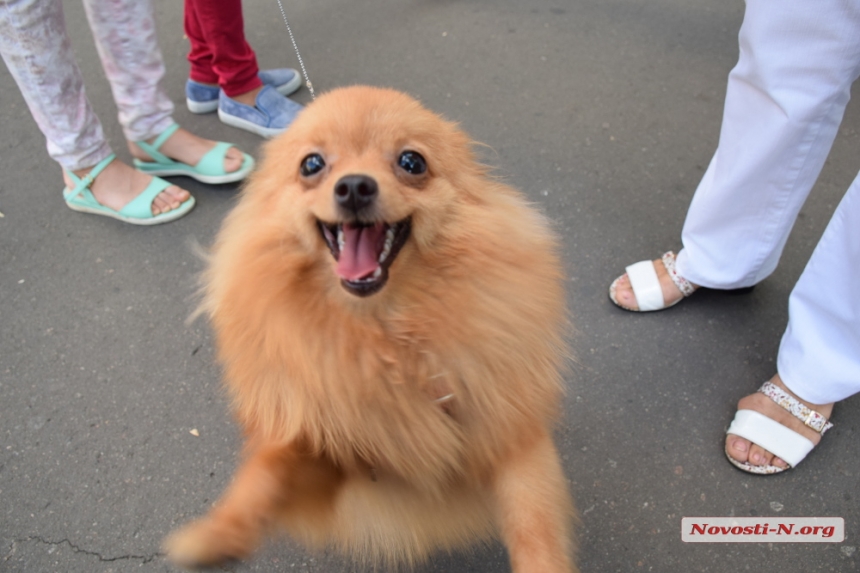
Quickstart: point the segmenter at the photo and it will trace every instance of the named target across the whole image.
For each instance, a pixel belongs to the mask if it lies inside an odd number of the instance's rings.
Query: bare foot
[[[169,137],[162,145],[159,151],[171,159],[193,166],[197,164],[202,158],[207,153],[215,146],[217,142],[199,137],[180,127],[176,132]],[[226,173],[236,172],[242,165],[244,161],[243,154],[234,147],[230,147],[227,152],[224,159],[224,168]],[[151,157],[134,142],[128,142],[128,147],[133,157],[142,161],[153,161]],[[152,143],[156,138],[152,138],[148,143]]]
[[[115,211],[119,211],[139,195],[152,181],[152,177],[134,169],[118,160],[114,160],[107,165],[102,172],[98,174],[91,186],[90,190],[98,203]],[[157,195],[151,205],[152,215],[158,215],[176,209],[191,196],[189,192],[176,186],[170,186]],[[64,181],[68,189],[74,188],[75,184],[64,170],[63,175]],[[92,169],[92,167],[73,172],[80,178],[85,177]]]
[[[816,445],[820,442],[822,435],[803,424],[803,423],[762,393],[758,392],[741,399],[738,404],[738,409],[752,410],[760,413],[807,438]],[[734,459],[740,462],[746,462],[758,466],[772,465],[783,469],[788,467],[787,463],[761,447],[747,440],[736,435],[729,434],[726,438],[726,451]],[[833,404],[812,404],[801,399],[790,391],[782,381],[778,373],[769,381],[808,407],[829,419],[833,408]]]
[[[683,298],[683,294],[671,279],[662,260],[658,259],[652,262],[662,289],[664,306],[668,307]],[[632,288],[628,275],[625,273],[615,284],[615,295],[616,299],[620,305],[631,310],[638,310],[639,306]],[[694,289],[698,289],[698,285],[693,285]]]

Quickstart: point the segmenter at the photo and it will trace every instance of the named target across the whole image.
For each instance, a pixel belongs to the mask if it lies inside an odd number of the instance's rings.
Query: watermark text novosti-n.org
[[[682,521],[682,542],[754,542],[844,542],[844,519],[831,517],[803,518],[780,517],[744,518],[684,517]]]

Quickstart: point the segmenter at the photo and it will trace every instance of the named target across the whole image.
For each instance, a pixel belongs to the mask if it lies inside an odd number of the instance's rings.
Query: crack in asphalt
[[[137,555],[133,554],[110,557],[106,557],[97,552],[84,549],[71,542],[68,538],[56,541],[45,539],[39,536],[30,536],[24,539],[17,539],[12,542],[12,550],[4,560],[11,556],[14,549],[15,543],[28,542],[38,542],[47,545],[58,546],[63,545],[67,545],[71,548],[73,552],[95,557],[102,562],[112,562],[124,560],[141,560],[141,564],[147,564],[156,558],[164,555],[158,552],[151,555]]]

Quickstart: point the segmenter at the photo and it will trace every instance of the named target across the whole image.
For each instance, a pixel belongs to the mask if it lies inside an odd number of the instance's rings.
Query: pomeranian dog
[[[567,320],[557,241],[546,220],[518,192],[495,180],[475,160],[468,136],[400,91],[352,86],[327,93],[306,108],[287,132],[265,146],[265,157],[219,232],[204,279],[203,309],[211,319],[229,392],[246,440],[243,461],[227,491],[208,515],[173,534],[164,544],[170,560],[192,569],[247,557],[273,530],[282,529],[311,548],[333,548],[376,566],[415,565],[438,549],[449,551],[496,535],[505,544],[515,573],[570,573],[575,570],[571,527],[576,518],[551,435],[560,406]]]

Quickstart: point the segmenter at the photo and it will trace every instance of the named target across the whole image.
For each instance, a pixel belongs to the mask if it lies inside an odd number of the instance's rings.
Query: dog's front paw
[[[173,533],[164,540],[163,547],[169,560],[181,567],[189,569],[199,569],[217,566],[229,561],[239,560],[248,556],[253,549],[253,544],[242,531],[211,518],[205,518],[192,523]]]

